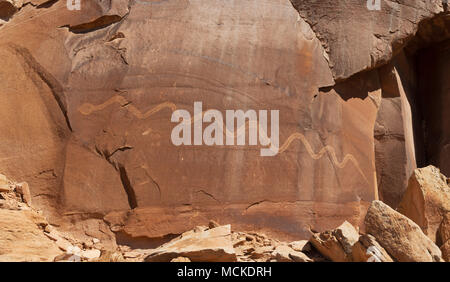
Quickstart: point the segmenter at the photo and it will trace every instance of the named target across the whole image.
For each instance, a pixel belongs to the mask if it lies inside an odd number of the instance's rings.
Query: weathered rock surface
[[[192,261],[188,258],[184,257],[177,257],[179,258],[175,258],[170,261],[172,262],[190,262]]]
[[[280,245],[275,248],[275,249],[272,254],[273,258],[278,262],[312,262],[312,260],[308,256],[301,252],[293,250],[292,248],[286,245]]]
[[[438,244],[442,244],[445,243],[450,240],[450,212],[449,212],[445,214],[441,223],[438,230],[438,236],[437,240]]]
[[[26,0],[1,0],[0,5],[0,82],[0,171],[30,184],[29,202],[44,212],[49,221],[81,236],[100,238],[103,243],[115,248],[116,241],[147,245],[165,241],[168,234],[177,234],[207,223],[211,219],[232,224],[238,230],[252,230],[286,242],[309,238],[311,228],[320,232],[334,228],[346,220],[362,229],[365,213],[370,202],[380,197],[395,208],[406,187],[405,180],[420,159],[422,145],[435,163],[445,166],[448,159],[446,106],[448,54],[443,44],[433,61],[435,81],[416,82],[415,52],[429,43],[449,39],[442,0],[411,0],[383,1],[382,11],[369,11],[361,1],[269,0],[265,1],[177,0],[164,1],[102,0],[83,1],[80,12],[67,10],[66,1]],[[280,110],[280,143],[278,156],[263,159],[258,152],[263,146],[174,146],[170,139],[172,124],[169,117],[176,108],[192,112],[194,101],[202,101],[204,109]],[[437,93],[430,110],[416,109],[417,104],[426,105],[412,88],[424,93]],[[427,125],[424,144],[418,142],[424,119]],[[436,152],[430,144],[433,136],[441,141]],[[400,50],[412,41],[415,51]],[[267,250],[258,249],[259,254],[266,259]],[[423,120],[416,112],[425,112]],[[443,85],[435,90],[429,85]]]
[[[309,241],[307,240],[299,240],[301,241],[296,241],[289,243],[289,247],[296,251],[305,251],[307,252],[311,250],[311,246]]]
[[[442,252],[442,256],[445,261],[450,262],[450,213],[447,213],[444,217],[439,227],[438,232],[438,243],[441,247],[440,248]]]
[[[382,1],[381,10],[367,8],[366,1],[351,0],[347,1],[339,1],[327,0],[323,1],[307,0],[292,0],[293,4],[297,9],[302,17],[311,25],[329,54],[330,65],[334,75],[338,79],[342,79],[366,69],[370,69],[389,60],[394,53],[409,39],[409,35],[414,34],[420,22],[444,11],[443,0],[434,0],[422,1],[418,0],[406,1]],[[366,25],[367,21],[377,24]],[[363,26],[364,31],[360,32]]]
[[[450,240],[448,241],[444,244],[441,246],[440,251],[441,249],[443,259],[447,262],[450,262]]]
[[[393,262],[392,258],[389,255],[386,251],[376,240],[374,236],[367,234],[365,234],[360,236],[359,240],[353,245],[352,250],[352,257],[354,262]]]
[[[4,262],[9,261],[52,261],[54,257],[58,255],[62,252],[55,243],[44,235],[42,224],[47,224],[41,216],[30,210],[14,210],[0,209],[0,261]]]
[[[450,188],[447,183],[447,179],[444,175],[440,173],[439,169],[433,166],[428,166],[428,167],[415,170],[410,179],[408,187],[398,208],[398,211],[411,219],[420,226],[423,232],[431,239],[435,242],[438,242],[438,229],[445,215],[450,212]]]
[[[349,222],[345,221],[342,225],[333,230],[320,233],[313,234],[310,240],[311,244],[324,256],[329,259],[335,262],[352,262],[352,249],[354,244],[359,241],[359,236],[358,232]]]
[[[69,262],[92,261],[98,259],[101,254],[100,249],[104,248],[98,239],[86,242],[83,242],[67,234],[59,232],[54,226],[50,225],[43,215],[41,211],[37,210],[30,206],[31,203],[28,183],[23,182],[19,183],[9,180],[4,176],[0,174],[0,210],[0,261],[65,261]]]
[[[361,224],[367,204],[377,197],[373,148],[373,126],[378,109],[369,96],[379,95],[376,76],[357,80],[361,85],[361,99],[346,99],[354,96],[352,84],[328,93],[319,93],[318,88],[335,84],[322,44],[308,24],[288,0],[230,2],[173,0],[158,4],[124,0],[94,1],[82,3],[82,11],[68,11],[63,0],[40,7],[26,5],[1,28],[0,55],[4,60],[0,78],[10,87],[3,92],[0,131],[6,140],[0,147],[1,155],[16,157],[22,168],[0,160],[0,170],[30,184],[33,203],[49,215],[49,220],[63,226],[58,217],[101,216],[120,209],[129,215],[121,231],[133,238],[141,237],[156,238],[204,224],[211,218],[230,223],[242,230],[256,230],[287,240],[307,239],[309,225],[313,222],[317,230],[332,228],[346,219],[357,225]],[[193,101],[203,101],[204,109],[280,109],[280,153],[274,158],[261,158],[256,147],[220,147],[199,146],[192,155],[192,146],[176,147],[170,142],[172,105],[192,111]],[[178,217],[178,210],[190,208],[185,214],[190,220]],[[23,100],[27,101],[28,108],[20,107]],[[36,148],[40,148],[39,155],[34,154]],[[166,28],[170,20],[171,32]]]
[[[385,204],[379,201],[374,201],[369,208],[365,220],[366,232],[374,236],[379,243],[396,261],[403,262],[437,262],[442,261],[442,255],[439,249],[422,231],[418,225],[408,218],[394,210]]]
[[[230,225],[226,225],[203,231],[195,232],[189,232],[156,249],[155,251],[145,258],[145,262],[169,262],[173,259],[180,257],[184,257],[194,262],[229,262],[236,261],[236,255],[234,251],[231,239],[231,229]]]
[[[44,230],[48,227],[48,223],[42,215],[30,207],[28,203],[23,202],[24,187],[28,187],[24,183],[18,184],[9,180],[4,176],[0,174],[0,184],[3,188],[0,191],[0,261],[4,262],[25,261],[52,261],[52,258],[62,253],[53,240],[44,235]]]

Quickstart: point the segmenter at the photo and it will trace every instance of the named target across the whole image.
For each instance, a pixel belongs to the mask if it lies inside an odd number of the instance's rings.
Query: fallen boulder
[[[223,225],[215,228],[197,232],[190,232],[184,235],[178,237],[154,250],[152,253],[145,258],[145,262],[169,262],[173,259],[180,257],[185,257],[194,262],[233,262],[237,260],[231,239],[231,225]]]
[[[376,240],[372,235],[368,234],[360,235],[359,241],[354,244],[352,250],[352,256],[354,262],[393,262],[392,258],[391,258],[387,252]]]
[[[32,198],[29,186],[26,182],[22,182],[22,183],[17,184],[15,188],[16,192],[17,192],[21,195],[22,199],[22,201],[30,206],[32,205]]]
[[[272,254],[273,259],[274,259],[278,262],[312,262],[312,261],[308,256],[301,252],[293,250],[292,248],[286,245],[280,245],[275,248],[275,249]]]
[[[352,248],[355,243],[359,240],[359,236],[358,232],[349,222],[345,221],[342,225],[331,231],[327,231],[320,233],[313,234],[310,241],[317,251],[327,258],[335,262],[352,262]]]
[[[299,240],[301,241],[296,241],[289,243],[289,248],[290,246],[293,250],[301,252],[307,252],[311,251],[311,245],[309,241],[307,240]]]
[[[436,237],[439,226],[443,219],[444,215],[450,211],[450,188],[447,183],[447,178],[442,174],[441,174],[439,169],[433,166],[429,166],[424,168],[416,169],[409,180],[408,187],[398,207],[398,211],[412,220],[419,225],[422,230],[433,242],[437,242],[438,238]]]
[[[397,212],[381,201],[373,201],[368,210],[365,220],[366,232],[374,236],[380,244],[396,261],[403,262],[438,262],[442,261],[441,252],[438,247],[434,244],[432,240],[425,235],[417,224],[405,216]]]

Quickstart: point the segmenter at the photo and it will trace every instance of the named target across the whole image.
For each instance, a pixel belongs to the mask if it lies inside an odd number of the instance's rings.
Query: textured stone
[[[412,119],[408,112],[407,93],[390,105],[380,101],[390,88],[378,67],[390,60],[410,40],[428,35],[417,28],[424,22],[443,11],[442,0],[383,1],[383,12],[367,10],[361,1],[271,0],[263,1],[179,0],[163,1],[99,0],[83,1],[81,11],[68,11],[65,1],[21,1],[3,0],[8,10],[0,28],[0,46],[2,91],[0,97],[0,171],[30,184],[33,206],[43,209],[50,221],[66,229],[102,237],[102,243],[116,242],[102,217],[120,214],[120,224],[114,224],[110,229],[129,241],[156,240],[208,223],[209,219],[230,223],[238,230],[254,230],[288,241],[308,239],[311,228],[320,232],[333,228],[346,220],[362,228],[366,208],[378,195],[375,164],[380,171],[380,195],[393,206],[404,189],[404,179],[414,162],[410,130]],[[170,118],[174,108],[191,110],[194,101],[202,101],[205,109],[280,110],[280,153],[275,157],[261,158],[258,151],[263,146],[174,146],[170,140],[172,125]],[[374,152],[374,125],[377,118],[388,130],[403,125],[404,129],[382,135],[387,138],[398,137],[406,140],[388,141],[377,158]],[[405,77],[403,69],[394,64],[398,77],[396,87],[405,86],[413,75]],[[438,67],[439,82],[444,82],[447,60]],[[442,164],[445,160],[446,138],[441,138]],[[435,101],[445,106],[445,91],[438,90],[441,99]],[[381,169],[382,157],[386,163],[395,162]],[[437,124],[440,117],[426,119]],[[381,121],[396,120],[393,125]],[[402,105],[402,111],[392,108]]]
[[[41,216],[32,211],[22,210],[24,211],[17,211],[0,209],[0,261],[4,262],[25,261],[52,261],[55,256],[62,254],[55,242],[45,236],[41,226],[45,221]]]
[[[439,227],[438,232],[438,236],[437,240],[438,244],[439,245],[443,244],[450,240],[450,212],[447,212],[444,216],[442,221]]]
[[[374,236],[379,243],[396,261],[403,262],[437,262],[442,261],[441,252],[437,246],[422,231],[418,225],[408,218],[394,210],[385,204],[379,201],[373,201],[367,213],[365,220],[366,232]]]
[[[311,262],[312,260],[307,256],[304,253],[293,250],[293,249],[286,245],[278,245],[272,253],[272,257],[278,262]]]
[[[354,244],[358,241],[359,235],[355,228],[351,224],[346,221],[342,225],[338,227],[334,230],[320,233],[313,234],[310,240],[311,244],[324,256],[329,259],[335,262],[352,262],[352,248]]]
[[[444,244],[441,246],[440,251],[441,249],[443,259],[447,262],[450,262],[450,240],[448,241]]]
[[[192,261],[188,258],[184,257],[179,257],[172,259],[171,262],[183,262],[183,263],[187,262],[191,262]]]
[[[392,207],[396,209],[402,198],[406,190],[409,178],[416,167],[416,149],[418,142],[414,135],[414,127],[417,123],[413,122],[413,117],[414,104],[411,104],[413,100],[414,91],[417,87],[415,79],[411,60],[406,57],[404,53],[400,53],[393,61],[380,69],[379,72],[381,82],[382,94],[377,118],[374,131],[377,180],[380,200]],[[418,116],[415,112],[414,116]]]
[[[194,262],[227,262],[236,261],[236,257],[231,240],[231,230],[230,225],[226,225],[200,232],[191,233],[184,236],[181,236],[167,243],[156,249],[144,259],[148,262],[169,262],[173,259],[179,257],[185,257]]]
[[[89,250],[85,250],[81,252],[81,257],[88,260],[93,260],[99,258],[101,255],[101,251],[96,249],[93,249]]]
[[[311,246],[308,240],[299,240],[301,241],[296,241],[289,243],[289,248],[290,246],[293,250],[301,252],[302,251],[309,251],[311,250]]]
[[[406,43],[408,35],[414,34],[419,23],[439,13],[444,11],[442,0],[434,0],[422,1],[418,0],[408,1],[404,0],[396,1],[381,1],[381,11],[368,9],[365,1],[354,0],[344,1],[325,0],[319,2],[315,0],[292,0],[293,4],[305,20],[310,23],[329,54],[331,68],[336,79],[343,79],[363,70],[372,68],[384,63],[389,60],[393,53]],[[377,24],[366,25],[369,21]],[[365,28],[365,32],[361,32],[361,27]],[[401,14],[402,16],[392,16]]]
[[[447,183],[447,178],[441,174],[438,168],[429,165],[428,167],[415,170],[410,179],[408,187],[398,208],[398,211],[411,219],[420,226],[423,232],[431,239],[435,242],[437,242],[437,232],[445,214],[450,213],[450,188]]]
[[[24,202],[30,206],[31,206],[32,202],[32,199],[30,191],[29,186],[26,182],[21,182],[23,183],[16,184],[15,190],[19,193],[20,193]]]
[[[112,211],[134,209],[120,231],[134,238],[143,236],[153,238],[206,224],[210,218],[229,223],[242,230],[256,230],[288,240],[307,239],[309,226],[313,221],[317,230],[331,228],[346,219],[358,226],[369,202],[376,198],[373,155],[373,126],[377,110],[368,94],[373,92],[377,76],[360,79],[362,99],[345,99],[354,95],[352,84],[341,86],[342,90],[318,93],[319,88],[335,85],[322,44],[288,0],[228,2],[207,0],[190,2],[184,0],[166,1],[158,5],[125,0],[109,1],[94,0],[83,3],[81,12],[68,11],[63,0],[37,9],[28,4],[1,28],[0,55],[4,59],[0,79],[10,87],[2,98],[0,132],[9,138],[0,145],[0,155],[16,156],[22,168],[0,161],[0,170],[30,184],[34,204],[58,220],[60,210],[66,215],[103,215]],[[198,146],[194,157],[191,146],[175,147],[169,139],[173,125],[169,120],[174,106],[192,111],[193,101],[203,101],[204,108],[246,110],[280,109],[280,154],[272,158],[261,158],[253,147],[220,147]],[[187,221],[174,212],[185,208],[187,204],[192,208]],[[20,105],[23,100],[28,101],[26,109]],[[145,219],[136,225],[135,217]],[[171,32],[167,28],[167,20],[171,21]],[[35,148],[40,148],[40,155],[35,154]]]
[[[373,236],[368,234],[360,235],[359,241],[354,244],[352,248],[352,257],[354,262],[393,262],[392,258],[389,255],[386,251],[376,240]]]

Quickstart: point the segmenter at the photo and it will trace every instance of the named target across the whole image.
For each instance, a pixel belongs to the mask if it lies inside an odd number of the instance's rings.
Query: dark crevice
[[[136,196],[134,190],[132,186],[125,167],[123,165],[119,164],[118,165],[118,169],[120,176],[121,181],[125,191],[127,195],[128,201],[129,204],[131,209],[137,208],[137,201]]]
[[[125,145],[125,146],[120,147],[116,149],[111,153],[105,152],[107,151],[103,152],[104,157],[105,156],[109,162],[111,162],[110,160],[112,156],[116,153],[120,151],[121,152],[122,152],[133,149],[133,148],[134,147],[130,146]]]
[[[36,6],[36,8],[40,9],[43,8],[49,8],[51,7],[59,1],[60,0],[52,0],[48,1]]]
[[[207,192],[204,190],[199,190],[195,192],[197,193],[201,193],[207,196],[220,203],[220,201],[216,198],[212,194]]]
[[[95,145],[95,150],[100,157],[104,158],[107,162],[113,166],[116,171],[118,171],[121,181],[122,185],[127,196],[127,198],[130,208],[133,209],[137,207],[137,200],[136,195],[132,186],[126,170],[125,166],[118,162],[111,159],[117,152],[123,152],[134,149],[132,146],[126,145],[119,147],[110,153],[107,149],[103,150],[96,146]]]
[[[122,20],[122,17],[121,17],[117,15],[110,15],[106,16],[103,16],[91,22],[78,25],[74,26],[68,26],[70,32],[72,32],[76,34],[82,34],[98,30],[109,26]]]
[[[253,207],[261,204],[267,202],[272,202],[268,200],[262,200],[255,202],[250,204],[250,205],[247,206],[245,210],[247,211],[249,209]]]
[[[418,81],[417,106],[421,114],[420,124],[423,141],[423,158],[418,162],[418,166],[423,167],[432,164],[442,169],[445,174],[450,175],[450,164],[446,159],[450,159],[450,151],[447,151],[446,144],[450,144],[450,136],[447,132],[450,124],[448,122],[450,117],[447,113],[450,106],[450,85],[449,81],[450,65],[450,39],[445,42],[440,43],[418,51],[415,57],[417,68]]]

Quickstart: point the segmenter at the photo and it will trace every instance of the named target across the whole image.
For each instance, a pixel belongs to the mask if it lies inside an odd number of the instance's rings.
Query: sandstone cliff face
[[[168,234],[179,234],[212,218],[232,224],[238,229],[263,231],[282,239],[307,239],[311,228],[321,231],[336,227],[345,220],[362,227],[366,209],[372,200],[380,198],[394,207],[399,203],[409,176],[419,162],[431,161],[446,164],[445,117],[422,108],[424,94],[416,93],[417,85],[425,93],[431,84],[419,82],[415,56],[430,44],[442,46],[441,41],[448,37],[448,18],[441,0],[419,0],[383,1],[382,11],[370,11],[359,1],[320,1],[272,0],[268,1],[170,0],[162,2],[136,0],[92,1],[83,1],[81,11],[68,11],[65,1],[25,1],[11,9],[12,0],[0,7],[3,23],[0,29],[0,54],[3,64],[0,70],[0,132],[3,141],[0,145],[0,172],[30,183],[33,204],[45,211],[50,221],[66,226],[68,222],[80,222],[81,231],[106,236],[97,229],[110,228],[126,242],[163,238]],[[259,147],[199,146],[174,146],[170,139],[172,110],[182,108],[192,113],[194,101],[203,101],[203,109],[280,110],[280,153],[274,157],[260,158]],[[448,58],[448,49],[443,48],[436,62],[436,78],[442,87],[436,90],[434,103],[444,105],[448,89],[444,84]],[[439,150],[435,151],[424,145],[436,131],[442,134]],[[429,124],[424,137],[420,130],[423,119]],[[428,21],[438,18],[438,23]]]

